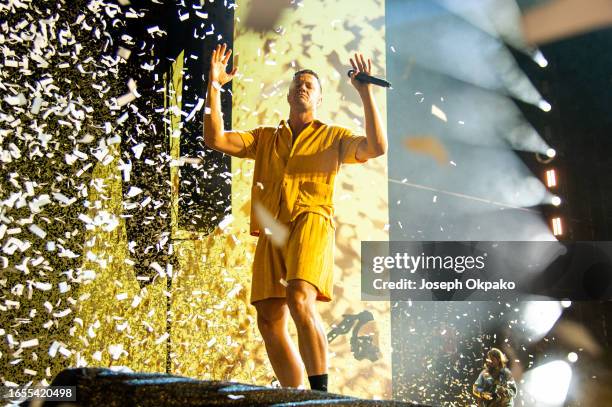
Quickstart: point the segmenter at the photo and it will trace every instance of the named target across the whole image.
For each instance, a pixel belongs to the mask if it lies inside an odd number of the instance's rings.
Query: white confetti
[[[439,108],[435,105],[432,104],[431,110],[431,114],[437,117],[441,120],[445,122],[447,122],[447,118],[445,113]]]
[[[135,295],[131,304],[131,307],[134,308],[138,306],[141,303],[142,299],[140,296],[136,295]]]
[[[47,233],[37,225],[35,224],[31,224],[28,228],[31,232],[40,238],[43,239],[46,237]]]
[[[227,228],[233,221],[234,220],[234,216],[231,214],[229,214],[224,217],[224,218],[219,224],[219,228],[223,230]]]
[[[153,262],[148,266],[150,267],[157,271],[160,276],[162,278],[166,276],[166,274],[163,268],[157,262]]]
[[[123,349],[123,345],[121,344],[112,344],[108,346],[108,351],[111,356],[113,360],[118,360],[123,354],[127,355],[127,352]]]
[[[35,347],[39,345],[39,340],[36,338],[30,340],[21,342],[20,347],[21,348],[26,348]]]
[[[69,291],[70,290],[70,286],[65,282],[60,282],[59,285],[60,293],[65,293]]]
[[[128,116],[129,116],[127,112],[126,112],[118,118],[116,122],[118,123],[116,124],[121,124],[127,120]]]
[[[127,196],[131,198],[132,197],[136,196],[143,192],[143,190],[137,187],[133,186],[131,186],[127,193]]]
[[[145,145],[143,142],[132,147],[132,150],[136,159],[140,159],[142,153],[144,149]]]
[[[36,115],[39,113],[41,106],[42,108],[43,99],[39,97],[35,97],[30,108],[30,112],[35,115]]]
[[[161,336],[154,342],[157,346],[158,345],[165,342],[169,337],[170,336],[169,333],[166,332]]]

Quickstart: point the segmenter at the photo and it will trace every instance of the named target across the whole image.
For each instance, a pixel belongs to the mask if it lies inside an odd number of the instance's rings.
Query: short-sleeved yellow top
[[[259,203],[272,215],[284,223],[292,222],[301,214],[307,212],[318,213],[325,217],[333,224],[333,199],[335,179],[341,164],[365,162],[357,160],[356,153],[359,145],[366,137],[353,135],[348,129],[339,126],[329,125],[315,120],[303,129],[293,142],[292,132],[287,122],[283,120],[277,127],[261,127],[245,132],[238,132],[244,143],[244,148],[236,157],[255,159],[255,164],[251,194],[251,212],[250,233],[254,236],[259,236],[262,226],[255,213],[255,204]]]

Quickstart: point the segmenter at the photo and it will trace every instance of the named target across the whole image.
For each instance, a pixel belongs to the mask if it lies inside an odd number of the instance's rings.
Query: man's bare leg
[[[304,368],[294,343],[289,334],[287,327],[289,312],[285,298],[270,298],[253,303],[257,311],[257,317],[258,327],[264,341],[269,360],[276,375],[280,383],[284,387],[298,387],[303,384],[303,372]]]
[[[298,336],[298,342],[300,353],[306,369],[308,376],[314,376],[327,374],[327,340],[316,305],[317,289],[311,284],[303,280],[296,279],[288,281],[287,294],[287,304],[292,317],[296,325]]]

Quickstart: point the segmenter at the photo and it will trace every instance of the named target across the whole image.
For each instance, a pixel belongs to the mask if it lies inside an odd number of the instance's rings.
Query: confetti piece
[[[117,120],[117,124],[121,124],[125,122],[129,116],[127,112],[126,112],[120,116]]]
[[[43,103],[43,99],[39,97],[35,97],[30,108],[30,112],[35,115],[39,115],[37,114],[39,113]]]
[[[131,307],[134,308],[135,308],[141,303],[142,299],[141,297],[136,295],[136,297],[135,295],[131,304]]]
[[[113,360],[118,360],[123,354],[127,355],[127,352],[123,349],[123,345],[121,344],[112,344],[108,346],[108,351],[111,356]]]
[[[37,225],[35,224],[31,224],[28,228],[31,232],[40,238],[43,239],[46,237],[47,233]]]
[[[447,122],[447,118],[445,113],[439,108],[435,105],[432,104],[431,109],[431,114],[437,117],[441,120],[445,122]]]
[[[273,215],[269,213],[265,207],[257,202],[254,202],[254,210],[258,223],[264,228],[264,232],[270,239],[273,244],[278,247],[282,247],[286,243],[289,232],[288,227],[277,221]]]
[[[159,275],[162,278],[166,276],[166,274],[163,268],[156,262],[152,262],[149,266],[149,267],[154,269]]]
[[[21,342],[20,347],[21,348],[26,348],[35,347],[39,345],[39,340],[36,338],[30,340]]]
[[[166,332],[155,341],[155,345],[158,345],[167,341],[167,340],[170,336],[169,333]]]
[[[136,159],[140,159],[142,153],[144,149],[145,145],[144,143],[140,143],[132,147],[132,150]]]
[[[117,105],[119,106],[123,106],[135,100],[136,96],[131,92],[129,92],[117,98]],[[116,121],[119,123],[122,123],[125,119]]]
[[[226,215],[223,220],[219,223],[219,228],[223,230],[225,230],[234,220],[234,216],[230,214],[228,215]]]
[[[442,143],[434,136],[420,136],[418,137],[409,137],[405,139],[404,144],[408,150],[429,156],[436,160],[440,165],[446,165],[448,158],[448,154]]]
[[[126,61],[128,60],[131,54],[131,50],[128,49],[120,46],[118,49],[117,54],[117,56]]]
[[[203,107],[205,100],[204,98],[198,98],[198,102],[186,118],[185,120],[187,121],[191,121],[191,120],[199,110]]]
[[[137,187],[133,186],[131,186],[127,193],[127,196],[131,198],[138,195],[143,192],[143,190]]]

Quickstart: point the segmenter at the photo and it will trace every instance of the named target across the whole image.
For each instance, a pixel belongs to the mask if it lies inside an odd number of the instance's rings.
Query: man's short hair
[[[315,77],[317,80],[319,84],[321,92],[322,92],[322,86],[321,81],[318,75],[315,71],[308,69],[303,69],[296,72],[295,73],[293,77],[294,80],[298,77],[305,74],[309,74]]]

